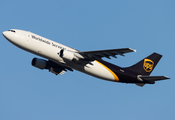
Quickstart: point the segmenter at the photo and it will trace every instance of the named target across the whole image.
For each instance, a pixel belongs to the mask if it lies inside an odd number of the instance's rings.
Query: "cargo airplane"
[[[139,62],[129,67],[124,68],[122,67],[117,66],[107,62],[102,59],[104,57],[108,58],[112,57],[117,58],[116,55],[119,55],[124,56],[125,53],[133,52],[137,51],[129,48],[115,49],[102,50],[92,51],[79,51],[48,39],[41,36],[28,31],[21,30],[15,29],[11,29],[7,31],[3,31],[3,36],[10,42],[16,46],[24,50],[45,58],[46,59],[33,58],[32,62],[31,62],[33,66],[38,68],[41,69],[47,69],[52,73],[56,74],[56,75],[60,74],[61,75],[65,73],[67,71],[73,71],[73,68],[74,69],[87,74],[101,79],[115,82],[130,83],[134,83],[139,86],[143,86],[146,84],[154,84],[156,80],[157,81],[160,80],[169,79],[168,77],[164,76],[149,76],[161,58],[163,56],[157,53],[153,53]]]

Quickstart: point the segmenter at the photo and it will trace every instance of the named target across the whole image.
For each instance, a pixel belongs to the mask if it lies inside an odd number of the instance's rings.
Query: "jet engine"
[[[70,68],[65,66],[61,66],[51,61],[47,61],[42,59],[34,58],[33,57],[32,64],[33,66],[43,70],[43,69],[47,69],[52,73],[56,75],[60,74],[60,75],[64,74],[67,70],[65,69],[71,70],[69,71],[74,71]]]
[[[41,69],[46,69],[47,63],[47,61],[42,59],[34,58],[33,57],[32,64],[33,66],[38,68]]]

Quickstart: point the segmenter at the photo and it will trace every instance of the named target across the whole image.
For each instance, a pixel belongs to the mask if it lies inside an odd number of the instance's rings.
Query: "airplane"
[[[75,49],[69,47],[53,41],[41,36],[31,32],[17,29],[11,29],[7,31],[5,31],[2,33],[5,38],[10,42],[16,46],[26,51],[30,52],[46,59],[34,58],[33,58],[32,62],[31,62],[34,67],[41,69],[47,69],[52,73],[58,75],[58,74],[62,75],[67,71],[71,71],[76,70],[82,72],[91,76],[105,80],[116,82],[127,83],[133,83],[137,85],[142,87],[146,84],[154,84],[156,80],[157,81],[162,80],[169,79],[171,79],[165,76],[149,76],[161,58],[163,56],[157,53],[153,53],[147,57],[135,64],[129,67],[120,67],[105,61],[102,59],[103,57],[111,59],[111,57],[117,58],[116,55],[119,55],[124,56],[125,53],[135,52],[137,51],[130,48],[112,49],[105,50],[87,51],[79,51]]]

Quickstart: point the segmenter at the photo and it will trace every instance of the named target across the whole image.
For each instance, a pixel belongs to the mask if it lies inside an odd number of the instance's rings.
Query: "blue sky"
[[[122,1],[110,0],[87,0],[89,1],[76,0],[72,1],[68,0],[51,0],[47,1],[35,0],[26,1],[22,0],[1,0],[0,9],[1,16],[0,23],[0,31],[2,32],[12,28],[25,30],[33,32],[42,36],[63,44],[82,51],[123,48],[129,47],[138,51],[135,53],[129,53],[124,57],[120,56],[116,59],[106,60],[121,67],[131,66],[153,52],[157,52],[163,55],[162,59],[154,70],[151,75],[165,75],[171,78],[170,80],[160,81],[153,85],[146,85],[142,88],[133,84],[117,83],[110,82],[98,79],[76,71],[67,73],[61,76],[56,76],[45,70],[38,69],[31,66],[31,60],[37,56],[22,50],[11,44],[1,34],[0,39],[1,60],[0,69],[0,120],[59,120],[57,119],[65,120],[108,120],[126,120],[130,119],[139,120],[166,120],[175,120],[175,113],[174,74],[174,63],[175,57],[174,53],[175,37],[175,1],[171,0],[149,0],[145,1],[139,0],[126,0]]]

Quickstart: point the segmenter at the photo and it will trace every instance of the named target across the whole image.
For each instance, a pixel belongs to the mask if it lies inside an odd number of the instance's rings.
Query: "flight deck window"
[[[9,30],[7,31],[15,32],[15,30]]]

